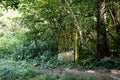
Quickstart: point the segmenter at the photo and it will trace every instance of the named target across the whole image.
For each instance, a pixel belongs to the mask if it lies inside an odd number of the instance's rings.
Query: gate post
[[[78,51],[78,30],[75,30],[75,62],[77,62],[79,56]]]

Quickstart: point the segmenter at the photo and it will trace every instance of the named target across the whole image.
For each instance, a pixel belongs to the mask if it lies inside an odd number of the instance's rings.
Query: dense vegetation
[[[52,77],[49,73],[47,74],[42,70],[47,69],[53,69],[58,68],[62,69],[67,68],[90,69],[95,69],[99,67],[103,67],[109,69],[120,69],[120,5],[120,1],[118,0],[62,0],[0,0],[0,79],[5,80],[14,80],[18,79],[23,80],[29,79],[34,80],[59,80],[57,79],[64,80],[101,80],[103,79],[98,77],[94,76],[87,76],[87,78],[83,76],[74,75],[69,73],[65,73],[64,75],[56,74]],[[64,55],[60,55],[61,60],[58,60],[58,54],[66,54]],[[72,60],[74,56],[74,61]]]

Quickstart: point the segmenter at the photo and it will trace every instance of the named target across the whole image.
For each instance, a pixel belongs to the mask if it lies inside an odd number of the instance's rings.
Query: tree
[[[109,56],[109,50],[107,42],[106,29],[106,4],[105,0],[97,0],[98,4],[98,8],[97,6],[98,10],[97,21],[97,28],[96,26],[97,32],[97,50],[96,59],[98,59],[98,60],[106,56]]]

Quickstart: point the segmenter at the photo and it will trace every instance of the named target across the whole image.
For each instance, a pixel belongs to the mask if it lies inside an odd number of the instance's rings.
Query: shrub
[[[29,80],[57,80],[59,79],[55,76],[54,76],[47,74],[43,74],[41,75],[36,77],[32,79]]]
[[[27,61],[22,61],[18,62],[11,60],[4,60],[0,59],[0,79],[3,80],[11,80],[22,79],[22,80],[26,79],[24,80],[35,77],[37,74],[37,72],[32,70],[32,65],[26,62]]]
[[[120,69],[120,58],[114,57],[106,57],[104,58],[99,61],[93,61],[93,59],[91,58],[83,60],[82,59],[79,63],[79,68],[82,69],[80,68],[85,69],[92,69],[98,67],[102,67],[110,69],[115,68],[116,69]]]

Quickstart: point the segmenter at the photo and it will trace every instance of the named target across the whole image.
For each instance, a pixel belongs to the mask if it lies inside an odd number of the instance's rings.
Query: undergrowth
[[[88,75],[90,76],[85,75],[87,76],[83,75],[79,75],[81,76],[75,75],[74,75],[71,73],[66,73],[66,74],[62,76],[61,80],[104,80],[101,78],[97,77],[93,75]]]
[[[51,75],[49,73],[45,73],[43,68],[41,68],[40,69],[41,65],[40,65],[36,67],[36,64],[40,61],[15,61],[11,59],[11,60],[0,59],[0,80],[104,80],[100,78],[93,75],[88,76],[86,75],[82,75],[80,76],[69,73],[62,74],[62,75],[58,73],[59,74]],[[70,67],[74,65],[75,64],[70,63],[72,64],[62,63],[63,62],[54,63],[58,61],[55,61],[53,58],[49,63],[49,64],[47,64],[46,63],[46,68],[50,68],[49,69],[54,67],[55,68],[62,66],[62,68],[66,67]],[[84,60],[84,64],[82,64],[84,68],[87,66],[89,66],[86,68],[91,68],[91,66],[92,64],[92,68],[94,66],[96,66],[101,63],[106,62],[107,62],[111,61],[111,57],[110,59],[108,58],[104,58],[106,59],[102,60],[98,63],[91,63],[91,64],[86,61],[86,63]],[[115,62],[118,63],[120,62],[118,60],[117,62],[117,58]],[[109,65],[105,63],[104,63],[104,65]],[[45,65],[45,63],[44,66],[41,67],[44,67]],[[52,63],[53,61],[53,64],[50,63]],[[49,65],[50,64],[51,64],[51,66]],[[112,61],[114,62],[114,60]],[[41,64],[43,64],[42,62]]]
[[[82,75],[81,76],[75,75],[71,73],[66,73],[63,75],[58,75],[58,74],[53,76],[53,75],[46,74],[38,76],[38,77],[31,79],[29,80],[104,80],[102,78],[98,77],[97,77],[93,75],[86,76]]]
[[[102,67],[110,69],[116,69],[120,70],[120,58],[114,57],[106,57],[100,60],[101,61],[96,61],[91,58],[85,59],[86,60],[82,60],[79,62],[79,66],[77,66],[81,69],[93,69],[97,67]]]
[[[37,72],[31,69],[34,69],[32,68],[33,66],[25,61],[19,61],[19,62],[11,60],[0,59],[0,80],[12,80],[21,79],[19,80],[23,79],[21,80],[27,80],[28,78],[32,78],[36,76],[38,73],[39,72]]]

